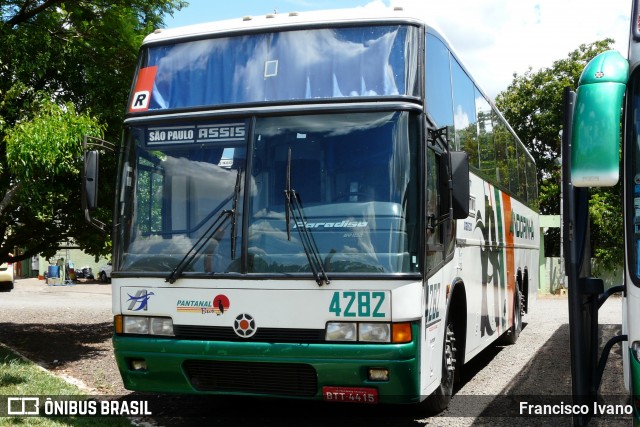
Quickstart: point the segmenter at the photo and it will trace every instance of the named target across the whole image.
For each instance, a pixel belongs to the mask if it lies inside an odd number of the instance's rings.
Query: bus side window
[[[426,76],[425,87],[425,94],[427,111],[438,127],[451,126],[454,124],[451,80],[451,74],[450,53],[448,49],[442,41],[432,34],[427,34],[426,39],[426,57],[425,72]]]
[[[440,170],[439,163],[439,156],[437,156],[433,149],[427,147],[426,152],[426,214],[427,218],[426,241],[426,250],[427,254],[426,265],[426,272],[433,270],[443,262],[443,258],[444,246],[442,240],[443,235],[442,230],[442,225],[430,226],[430,217],[439,218],[441,207],[439,191]]]

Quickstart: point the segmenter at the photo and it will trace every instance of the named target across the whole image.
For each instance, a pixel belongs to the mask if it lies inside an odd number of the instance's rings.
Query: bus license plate
[[[343,387],[335,387],[325,386],[323,389],[323,396],[325,401],[358,403],[365,403],[374,404],[378,403],[378,393],[377,389],[373,388]]]

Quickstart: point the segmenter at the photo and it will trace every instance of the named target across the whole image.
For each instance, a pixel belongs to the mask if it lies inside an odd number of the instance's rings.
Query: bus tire
[[[436,390],[429,396],[425,400],[422,405],[424,409],[430,413],[437,413],[441,412],[447,408],[452,398],[457,366],[456,357],[457,351],[455,330],[453,322],[448,315],[446,329],[445,331],[444,346],[442,354],[442,376],[440,384]]]
[[[522,329],[522,294],[518,288],[516,288],[516,292],[514,296],[513,306],[513,310],[512,310],[514,322],[510,329],[507,331],[502,340],[506,345],[512,345],[516,343],[519,337],[520,333]]]

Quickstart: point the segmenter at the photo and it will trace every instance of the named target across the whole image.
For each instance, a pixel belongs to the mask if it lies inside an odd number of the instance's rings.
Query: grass
[[[55,400],[57,396],[73,396],[72,400],[78,401],[91,398],[84,391],[49,373],[30,361],[24,359],[4,346],[0,346],[0,410],[3,415],[7,413],[8,398],[24,396],[39,397],[40,401],[40,413],[44,415],[44,401],[48,396]],[[80,427],[123,426],[132,426],[131,422],[123,417],[85,416],[30,416],[0,417],[0,426],[76,426]]]

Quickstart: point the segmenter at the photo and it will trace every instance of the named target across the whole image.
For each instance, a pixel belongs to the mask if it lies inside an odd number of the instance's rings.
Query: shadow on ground
[[[25,324],[5,323],[0,323],[0,342],[4,343],[45,367],[57,367],[73,362],[94,357],[112,349],[105,350],[105,343],[112,337],[113,325],[110,321],[96,324],[34,323]]]

